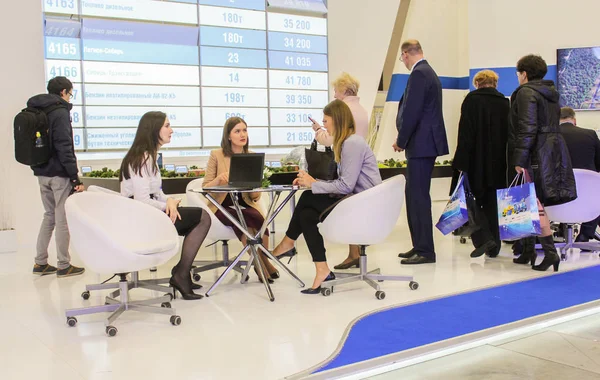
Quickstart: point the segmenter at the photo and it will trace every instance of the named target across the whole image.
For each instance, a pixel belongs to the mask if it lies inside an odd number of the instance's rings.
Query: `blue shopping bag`
[[[512,241],[527,237],[541,235],[541,226],[537,198],[534,183],[526,182],[524,175],[517,175],[509,188],[497,190],[497,199],[500,240]],[[520,184],[518,184],[521,178]]]
[[[464,175],[461,173],[455,189],[442,214],[436,226],[444,235],[446,235],[463,226],[469,221],[469,217],[465,195],[464,180]]]

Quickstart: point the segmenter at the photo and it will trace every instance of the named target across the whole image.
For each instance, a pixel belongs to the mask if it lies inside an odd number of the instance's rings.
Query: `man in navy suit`
[[[408,82],[403,96],[400,101],[396,123],[398,135],[393,147],[396,152],[405,151],[407,162],[407,180],[405,192],[408,221],[413,247],[409,252],[399,254],[402,264],[415,264],[436,263],[436,257],[433,239],[433,228],[430,191],[432,174],[436,158],[449,153],[447,139],[442,110],[442,87],[437,74],[423,57],[422,48],[418,40],[408,40],[401,45],[401,60],[410,71]]]

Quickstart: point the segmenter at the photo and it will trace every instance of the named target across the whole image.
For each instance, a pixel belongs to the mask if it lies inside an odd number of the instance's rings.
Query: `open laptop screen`
[[[262,183],[264,163],[265,156],[264,153],[252,153],[250,154],[234,154],[231,158],[229,178],[229,184],[233,186],[243,184],[253,185],[258,186]]]

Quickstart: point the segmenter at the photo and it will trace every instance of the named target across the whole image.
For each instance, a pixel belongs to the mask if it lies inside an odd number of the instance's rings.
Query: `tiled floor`
[[[550,274],[535,272],[528,267],[511,264],[512,255],[507,252],[497,259],[469,259],[470,245],[460,245],[457,239],[435,233],[438,264],[408,267],[399,265],[397,253],[411,248],[404,215],[387,242],[369,249],[369,267],[382,267],[383,272],[414,276],[421,286],[417,291],[409,290],[407,283],[382,283],[387,296],[383,301],[376,300],[373,289],[363,284],[339,286],[331,297],[301,295],[296,284],[286,277],[273,284],[276,301],[271,304],[253,272],[249,284],[239,285],[239,276],[230,276],[211,297],[198,301],[174,300],[173,305],[183,320],[182,326],[173,327],[166,317],[128,312],[115,323],[120,332],[115,338],[107,338],[104,332],[103,315],[81,316],[76,328],[66,327],[64,309],[103,303],[105,292],[93,292],[89,301],[83,301],[80,296],[85,284],[99,282],[107,278],[90,272],[78,277],[59,279],[53,276],[35,277],[30,274],[34,254],[32,241],[22,245],[18,254],[0,254],[0,378],[5,379],[192,379],[277,379],[302,371],[323,361],[336,349],[348,324],[361,315],[389,306]],[[511,371],[526,370],[528,365],[551,373],[565,365],[549,362],[547,347],[538,350],[520,367],[515,364],[524,354],[514,352],[532,349],[525,341],[519,346],[481,348],[474,351],[485,356],[489,367],[496,359]],[[307,283],[313,280],[314,268],[304,242],[299,241],[300,258],[292,260],[291,268]],[[597,255],[575,255],[574,260],[561,265],[561,271],[600,263]],[[595,367],[593,356],[580,360],[578,380],[597,375],[589,370]],[[344,259],[347,247],[332,244],[328,249],[329,264],[335,264]],[[278,219],[277,239],[281,237],[289,217],[286,210]],[[217,278],[217,271],[204,273],[201,282],[206,288]],[[455,379],[470,369],[448,360],[446,365],[457,370]],[[151,297],[152,291],[134,290],[133,298]],[[171,266],[159,267],[158,277],[166,276]],[[445,204],[435,203],[434,215],[439,215]],[[212,249],[202,249],[201,257],[213,257]],[[39,223],[31,222],[31,236],[35,237]],[[467,363],[474,355],[468,353],[458,354]],[[240,246],[236,243],[231,245],[232,255]],[[557,350],[556,359],[568,359]],[[553,334],[546,341],[558,344]],[[570,346],[584,343],[569,341]],[[141,276],[152,277],[148,271]],[[406,367],[405,373],[415,375]],[[473,378],[485,378],[472,373]]]
[[[591,316],[564,323],[531,335],[513,338],[508,342],[502,342],[492,345],[487,345],[370,378],[372,380],[386,380],[399,379],[408,380],[417,379],[421,380],[438,379],[450,380],[479,379],[503,380],[507,379],[555,379],[568,380],[600,379],[600,315],[596,314]]]

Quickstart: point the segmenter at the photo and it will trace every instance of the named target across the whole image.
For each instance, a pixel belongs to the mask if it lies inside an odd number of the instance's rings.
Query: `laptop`
[[[265,158],[265,153],[252,153],[248,154],[234,154],[231,158],[229,172],[229,183],[225,185],[214,186],[209,188],[203,188],[206,190],[249,190],[261,187],[262,185],[263,173]]]

